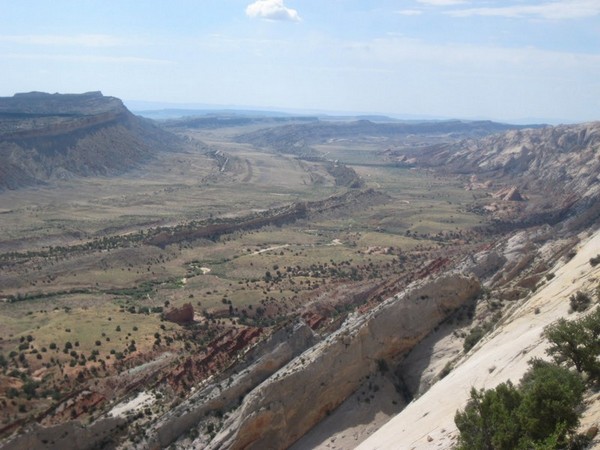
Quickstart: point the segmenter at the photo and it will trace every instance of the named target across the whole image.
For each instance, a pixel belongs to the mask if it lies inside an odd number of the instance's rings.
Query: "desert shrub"
[[[589,307],[591,303],[591,298],[586,294],[580,291],[578,291],[569,298],[570,302],[570,306],[572,311],[577,312],[585,311]]]
[[[389,369],[389,367],[387,363],[384,359],[378,359],[377,362],[377,366],[380,373],[384,373],[388,371]]]
[[[578,408],[583,398],[584,386],[578,374],[572,372],[565,368],[538,360],[534,360],[519,386],[515,386],[509,381],[489,390],[480,390],[472,389],[470,399],[464,411],[456,411],[455,422],[460,433],[457,448],[461,450],[484,449],[504,450],[542,448],[562,448],[567,446],[579,421]]]
[[[445,377],[452,371],[454,367],[452,363],[450,362],[448,362],[443,368],[440,372],[441,373],[439,375],[440,379]]]
[[[590,258],[589,263],[590,261],[591,266],[594,267],[600,263],[600,254],[599,254],[594,257]]]
[[[465,353],[475,346],[482,338],[486,334],[486,330],[478,325],[470,330],[470,332],[465,339],[463,346]]]

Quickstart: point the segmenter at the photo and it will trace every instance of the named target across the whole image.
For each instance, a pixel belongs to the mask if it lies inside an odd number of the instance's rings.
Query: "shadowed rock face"
[[[99,91],[84,94],[58,94],[30,93],[0,98],[0,189],[14,189],[55,179],[63,179],[76,176],[107,175],[116,174],[135,167],[158,152],[178,144],[179,140],[173,135],[158,128],[149,121],[133,116],[118,98],[103,96]]]
[[[480,291],[479,280],[461,275],[445,275],[432,280],[418,282],[402,294],[388,300],[366,314],[353,316],[337,331],[293,360],[252,391],[246,398],[236,414],[232,415],[221,432],[210,444],[210,449],[249,449],[286,448],[299,438],[357,389],[365,376],[374,371],[378,360],[391,360],[406,353],[454,310],[475,297]]]

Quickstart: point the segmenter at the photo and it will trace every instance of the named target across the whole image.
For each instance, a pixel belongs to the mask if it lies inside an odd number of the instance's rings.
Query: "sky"
[[[600,0],[141,0],[0,0],[0,97],[31,91],[70,93],[96,91],[128,101],[144,101],[171,104],[362,113],[518,121],[582,122],[600,119]]]

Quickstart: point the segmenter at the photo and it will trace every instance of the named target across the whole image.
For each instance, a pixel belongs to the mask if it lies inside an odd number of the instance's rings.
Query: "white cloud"
[[[451,11],[447,14],[458,17],[481,16],[490,16],[514,18],[532,17],[552,20],[584,18],[600,15],[600,1],[596,0],[561,0],[532,5],[520,5],[497,7],[493,7],[471,8]]]
[[[101,34],[81,34],[79,35],[0,35],[0,42],[29,45],[68,46],[97,47],[112,47],[125,44],[123,40],[114,36]]]
[[[435,6],[451,6],[463,4],[467,3],[467,0],[417,0],[418,3]]]
[[[283,0],[258,0],[246,7],[246,14],[251,18],[258,18],[275,21],[293,21],[297,22],[301,20],[300,16],[296,10],[289,8],[285,6]]]
[[[411,9],[406,9],[404,10],[399,10],[394,12],[397,14],[407,16],[415,16],[423,14],[421,10]]]

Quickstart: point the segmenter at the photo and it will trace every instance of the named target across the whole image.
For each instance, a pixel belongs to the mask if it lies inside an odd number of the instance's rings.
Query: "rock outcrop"
[[[521,202],[526,200],[515,185],[511,187],[505,188],[493,194],[493,197],[498,198],[504,201],[514,201]]]
[[[457,274],[448,274],[434,279],[417,282],[401,294],[387,300],[366,314],[351,316],[340,329],[296,358],[269,378],[247,395],[241,407],[227,421],[224,428],[209,445],[209,449],[247,449],[286,448],[299,438],[356,390],[364,378],[375,370],[379,361],[391,361],[404,354],[423,338],[453,311],[478,295],[481,289],[479,281],[475,278]]]
[[[194,311],[193,307],[190,303],[186,303],[180,307],[175,307],[164,313],[164,319],[168,321],[176,323],[182,325],[192,323],[194,320]]]

